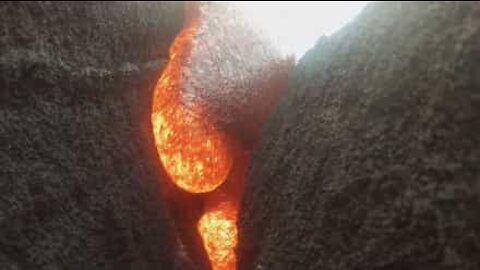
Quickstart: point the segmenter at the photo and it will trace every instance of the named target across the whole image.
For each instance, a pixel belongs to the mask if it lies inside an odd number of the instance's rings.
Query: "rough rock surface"
[[[265,127],[250,168],[240,214],[239,269],[473,269],[480,269],[480,64],[480,5],[475,2],[377,3],[369,5],[355,21],[331,37],[320,39],[315,48],[306,54],[295,69],[290,82],[289,89]]]
[[[0,7],[0,198],[0,269],[170,269],[174,267],[173,241],[161,199],[159,163],[154,146],[150,122],[150,110],[153,87],[166,60],[170,43],[183,23],[183,6],[177,3],[93,2],[1,2]]]

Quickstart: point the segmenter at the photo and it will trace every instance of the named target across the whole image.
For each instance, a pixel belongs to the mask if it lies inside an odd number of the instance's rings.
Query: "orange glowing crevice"
[[[167,189],[169,206],[178,229],[176,233],[181,244],[190,247],[188,254],[193,264],[200,263],[197,268],[208,269],[205,252],[209,259],[212,270],[236,270],[236,249],[238,240],[237,211],[251,150],[258,139],[261,128],[286,85],[289,62],[277,61],[278,56],[265,45],[261,39],[237,18],[235,11],[219,4],[191,2],[186,1],[186,25],[176,37],[170,48],[168,62],[154,89],[151,119],[156,148],[162,165],[175,187]],[[200,236],[205,249],[197,252],[198,242],[196,231]]]
[[[205,213],[199,220],[197,227],[202,239],[209,258],[211,262],[213,270],[234,270],[236,262],[235,249],[238,239],[238,233],[236,225],[237,211],[233,205],[229,203],[222,203],[216,208]]]
[[[164,71],[155,88],[152,110],[152,122],[155,141],[158,154],[165,169],[174,183],[179,187],[191,193],[205,193],[214,190],[226,180],[232,165],[232,158],[228,147],[226,135],[219,131],[206,115],[201,104],[186,104],[182,99],[182,76],[182,72],[186,62],[189,58],[193,41],[199,24],[193,21],[184,28],[176,38],[170,49],[170,59]]]

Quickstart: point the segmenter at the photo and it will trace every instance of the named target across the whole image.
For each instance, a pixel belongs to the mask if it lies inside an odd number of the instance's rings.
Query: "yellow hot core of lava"
[[[237,244],[236,210],[230,203],[223,203],[217,208],[211,211],[206,212],[199,220],[197,227],[202,239],[209,258],[211,262],[213,270],[235,270],[235,266],[236,258],[234,250]]]
[[[192,49],[192,44],[197,28],[197,24],[192,23],[181,31],[174,41],[170,49],[170,58],[155,88],[152,109],[152,122],[155,141],[158,154],[165,169],[174,183],[179,187],[191,193],[204,193],[212,191],[225,181],[232,165],[232,158],[228,148],[225,135],[206,117],[205,110],[200,104],[185,104],[182,100],[181,92],[182,88],[182,71]]]

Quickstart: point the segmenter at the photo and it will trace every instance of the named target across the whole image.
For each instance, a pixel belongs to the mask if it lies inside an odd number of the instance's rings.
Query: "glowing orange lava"
[[[156,147],[161,162],[170,179],[177,187],[190,193],[203,193],[192,196],[168,185],[167,205],[172,214],[177,239],[193,264],[192,268],[209,269],[204,253],[208,256],[212,270],[236,270],[236,249],[238,240],[237,211],[251,150],[259,136],[262,124],[277,101],[287,80],[287,64],[277,60],[279,56],[252,31],[236,17],[236,11],[220,4],[187,2],[185,17],[188,23],[176,37],[170,49],[170,58],[154,90],[151,120]],[[200,234],[204,249],[198,246],[198,237],[195,230]],[[229,182],[222,185],[228,178]]]
[[[156,147],[163,165],[173,182],[179,187],[189,192],[196,193],[210,192],[219,186],[226,180],[232,165],[232,158],[228,148],[226,138],[205,115],[201,104],[186,104],[182,99],[182,81],[183,71],[189,58],[197,28],[198,23],[192,23],[184,28],[176,38],[170,49],[170,59],[164,71],[155,88],[152,110],[152,121]]]
[[[235,266],[236,258],[234,249],[237,244],[236,209],[230,203],[223,203],[213,210],[205,213],[199,220],[197,227],[202,239],[209,258],[211,262],[213,270],[234,270]]]

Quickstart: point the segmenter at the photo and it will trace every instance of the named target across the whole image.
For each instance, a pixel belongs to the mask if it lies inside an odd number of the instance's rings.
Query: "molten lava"
[[[233,270],[237,267],[235,251],[238,231],[236,226],[237,208],[243,188],[243,183],[251,151],[260,135],[261,127],[286,86],[290,61],[286,61],[254,31],[241,19],[235,10],[224,4],[201,2],[186,2],[186,25],[176,38],[170,49],[170,58],[154,90],[151,120],[156,147],[163,167],[176,187],[167,189],[167,200],[180,245],[184,247],[195,269],[209,269],[207,255],[213,270]],[[197,230],[203,242],[204,250],[199,246]],[[201,193],[194,196],[188,193]]]
[[[192,47],[192,42],[197,30],[197,24],[192,21],[176,38],[170,50],[170,59],[163,73],[156,86],[153,100],[152,113],[152,121],[156,147],[163,165],[173,182],[179,187],[191,193],[205,193],[214,190],[226,180],[232,165],[232,158],[228,146],[226,136],[214,126],[208,118],[201,104],[193,104],[184,102],[182,95],[183,86],[182,81],[182,70],[189,58]]]
[[[222,203],[215,209],[204,214],[199,221],[197,227],[202,239],[209,258],[211,262],[213,270],[234,270],[236,261],[235,251],[234,250],[237,244],[237,236],[236,217],[237,215],[235,207],[229,203]]]

